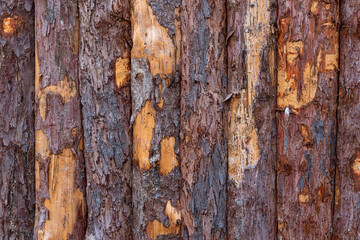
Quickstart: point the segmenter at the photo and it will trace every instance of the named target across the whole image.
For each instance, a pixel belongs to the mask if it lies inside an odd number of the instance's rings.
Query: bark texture
[[[183,239],[225,239],[226,229],[226,187],[227,165],[223,116],[223,102],[227,79],[226,52],[225,40],[226,34],[226,1],[220,0],[203,1],[199,0],[182,0],[181,16],[182,44],[181,50],[182,58],[181,68],[182,72],[181,97],[181,138],[180,142],[181,154],[181,170],[182,180],[181,191],[182,235]]]
[[[179,239],[181,220],[179,200],[180,172],[179,156],[180,104],[180,18],[179,14],[180,0],[169,1],[165,0],[132,0],[132,33],[133,47],[131,53],[131,64],[132,68],[131,79],[132,104],[133,108],[132,114],[133,134],[133,159],[134,159],[132,192],[134,217],[133,222],[133,239]]]
[[[360,133],[360,69],[360,0],[343,0],[340,5],[340,18],[341,22],[340,37],[340,61],[339,94],[338,126],[337,143],[337,161],[335,197],[334,230],[334,239],[360,239]]]
[[[36,205],[35,231],[34,239],[84,239],[86,220],[85,181],[81,119],[80,99],[78,92],[78,60],[79,40],[78,1],[49,1],[35,0],[35,7],[36,11],[35,80],[36,122],[35,145]]]
[[[279,0],[278,74],[277,104],[278,108],[278,136],[277,140],[278,160],[278,237],[285,239],[329,239],[331,235],[334,180],[334,166],[336,143],[336,127],[338,52],[338,27],[339,9],[337,0],[323,1],[305,1]]]
[[[34,22],[34,14],[33,1],[20,0],[16,1],[11,1],[1,0],[0,5],[0,69],[1,73],[0,86],[0,187],[0,239],[32,239],[35,208],[34,202],[35,198],[34,152],[35,148],[34,115]]]
[[[276,223],[275,189],[276,165],[276,122],[275,118],[276,100],[276,37],[275,33],[277,16],[277,0],[266,0],[246,1],[236,0],[228,1],[227,10],[228,14],[227,18],[228,38],[227,46],[228,52],[228,89],[226,101],[228,105],[227,125],[228,159],[228,173],[229,177],[227,199],[227,231],[228,239],[246,239],[250,237],[254,239],[275,239]]]
[[[94,4],[91,0],[79,0],[80,14],[80,57],[81,100],[82,105],[87,185],[86,193],[88,206],[86,239],[128,239],[131,234],[131,215],[132,211],[131,202],[131,144],[130,121],[131,108],[130,91],[130,50],[131,46],[130,29],[130,1],[119,0],[115,1],[98,1]]]

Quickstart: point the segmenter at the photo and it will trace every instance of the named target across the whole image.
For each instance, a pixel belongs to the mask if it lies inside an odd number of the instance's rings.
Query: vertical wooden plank
[[[360,36],[360,0],[342,0],[340,6],[340,19],[341,23],[340,38],[340,61],[339,94],[338,126],[337,143],[337,160],[335,198],[334,229],[334,239],[360,239],[360,119]]]
[[[78,10],[77,1],[35,0],[36,29],[35,86],[36,116],[35,150],[36,198],[35,239],[84,239],[86,208],[84,188],[85,184],[83,150],[80,101],[78,90],[78,68],[79,32]]]
[[[228,93],[227,102],[229,106],[227,120],[228,164],[228,173],[229,179],[227,197],[228,212],[227,219],[227,233],[228,239],[246,239],[250,237],[254,239],[275,239],[276,223],[275,189],[276,173],[276,89],[276,33],[277,0],[228,0],[227,4],[228,54]]]
[[[290,239],[329,239],[331,234],[334,179],[334,168],[336,137],[337,80],[338,64],[338,21],[339,15],[338,0],[323,1],[311,0],[298,1],[290,0],[279,0],[278,75],[278,140],[278,230],[279,238]]]
[[[179,233],[181,222],[179,199],[180,171],[179,154],[180,104],[180,20],[179,14],[180,0],[169,1],[165,0],[132,0],[132,15],[131,19],[133,47],[131,53],[131,65],[132,69],[131,78],[133,140],[133,157],[134,161],[132,191],[133,201],[133,239],[179,239]]]
[[[86,239],[128,239],[131,234],[131,176],[132,178],[130,119],[131,110],[130,89],[130,51],[131,45],[130,30],[130,1],[119,0],[115,1],[103,1],[79,0],[80,20],[80,78],[84,136],[84,149],[86,166],[87,186],[86,192],[88,209]]]
[[[0,239],[31,239],[33,232],[33,222],[35,211],[34,200],[35,202],[35,191],[34,156],[35,144],[34,121],[33,116],[34,110],[34,14],[33,1],[25,0],[10,1],[2,0],[0,4],[0,68],[1,72],[0,87],[0,196]]]
[[[223,119],[223,103],[227,77],[225,37],[226,33],[226,1],[220,0],[183,0],[181,12],[182,48],[182,60],[181,67],[182,73],[181,96],[181,173],[182,177],[181,194],[181,202],[183,222],[182,227],[182,239],[225,239],[226,229],[226,187],[227,165]]]

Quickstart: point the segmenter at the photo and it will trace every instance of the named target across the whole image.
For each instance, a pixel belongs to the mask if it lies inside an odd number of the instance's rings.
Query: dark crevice
[[[275,191],[274,195],[275,203],[275,240],[278,239],[278,166],[277,162],[278,156],[278,147],[277,134],[278,130],[277,123],[277,117],[278,113],[277,108],[278,104],[277,100],[278,92],[277,86],[278,80],[278,75],[276,70],[276,80],[275,97],[276,95],[275,104],[275,111],[274,109],[275,115],[275,146],[276,144],[275,153]],[[278,41],[279,33],[278,35],[279,11],[279,7],[277,3],[276,5],[277,8],[276,13],[277,14],[276,19],[277,19],[275,27],[276,31],[275,40],[274,47],[275,45],[275,66],[277,70],[278,56]]]
[[[331,218],[332,222],[330,239],[333,239],[334,237],[335,210],[336,194],[336,178],[338,165],[337,162],[337,148],[338,140],[337,142],[338,136],[339,115],[340,101],[340,56],[341,50],[340,52],[341,44],[340,46],[341,34],[341,24],[342,26],[341,17],[341,2],[340,0],[338,6],[339,10],[338,29],[338,45],[339,43],[338,52],[338,63],[337,86],[337,96],[336,109],[335,130],[334,128],[335,134],[335,145],[334,150],[335,148],[334,159],[334,165],[333,186],[332,192],[333,196],[332,203],[332,214]]]

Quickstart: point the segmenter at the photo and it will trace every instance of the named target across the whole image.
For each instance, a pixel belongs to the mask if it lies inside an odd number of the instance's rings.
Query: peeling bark
[[[337,143],[337,160],[335,196],[334,231],[334,239],[360,239],[360,133],[360,81],[360,66],[359,62],[360,50],[360,0],[343,0],[340,5],[340,18],[341,22],[340,39],[340,61],[339,94],[338,126]]]
[[[228,154],[228,172],[229,180],[228,184],[227,203],[227,231],[228,239],[245,239],[250,237],[254,239],[274,239],[276,222],[275,191],[276,143],[276,123],[275,119],[276,99],[276,39],[275,30],[277,11],[277,1],[273,0],[242,1],[238,0],[234,1],[229,0],[227,6],[228,14],[227,18],[228,38],[228,92],[229,100],[227,128]]]
[[[181,68],[182,72],[181,97],[181,171],[182,179],[181,192],[182,234],[183,239],[225,239],[226,229],[226,180],[227,172],[225,139],[223,119],[223,102],[227,79],[225,36],[226,30],[226,1],[218,0],[201,1],[197,0],[183,0],[181,11],[182,48],[181,46],[182,58]]]
[[[131,89],[133,110],[131,120],[133,127],[133,181],[132,185],[133,207],[133,239],[180,239],[179,233],[181,220],[179,200],[180,170],[179,158],[180,100],[180,28],[180,19],[179,14],[180,0],[169,1],[165,0],[132,0],[131,15],[133,47],[131,53]]]
[[[130,91],[130,50],[131,46],[130,31],[130,1],[119,0],[115,1],[97,1],[95,5],[89,0],[79,0],[80,14],[80,63],[81,97],[83,118],[84,138],[87,184],[87,199],[88,211],[86,239],[128,239],[131,234],[131,165],[131,144],[130,121],[131,108]]]
[[[79,27],[77,1],[45,1],[35,0],[36,19],[35,68],[35,99],[36,103],[35,128],[35,140],[36,209],[34,239],[84,239],[86,214],[85,192],[85,181],[81,119],[80,100],[78,92],[78,71]]]
[[[278,73],[278,92],[277,96],[278,106],[278,135],[277,139],[278,153],[278,237],[286,239],[329,239],[331,234],[334,179],[334,168],[336,137],[337,82],[338,63],[338,27],[339,9],[337,0],[323,1],[306,1],[279,0]]]
[[[34,21],[34,14],[33,1],[20,0],[14,1],[6,1],[4,0],[0,2],[0,67],[1,71],[0,88],[0,160],[1,164],[0,169],[0,239],[32,239],[35,209],[34,203],[35,197],[34,153],[35,147],[34,114]]]

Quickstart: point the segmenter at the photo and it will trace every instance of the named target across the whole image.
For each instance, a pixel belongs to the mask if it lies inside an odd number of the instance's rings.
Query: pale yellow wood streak
[[[254,124],[254,120],[250,116],[248,108],[252,107],[248,103],[247,97],[249,97],[244,89],[240,95],[232,98],[230,104],[229,126],[230,132],[229,136],[228,153],[228,158],[229,178],[233,181],[238,185],[241,183],[243,173],[245,168],[250,166],[254,166],[257,164],[259,157],[259,153],[258,138]]]
[[[160,144],[161,148],[161,154],[159,163],[160,167],[160,171],[161,175],[168,175],[178,164],[177,158],[174,150],[175,142],[175,138],[173,137],[168,137],[170,138],[166,138],[162,139]]]
[[[176,47],[168,33],[167,29],[160,25],[150,6],[147,4],[147,0],[133,0],[132,19],[132,31],[133,47],[131,53],[132,58],[147,58],[150,64],[150,71],[154,77],[157,73],[162,78],[174,72],[176,68]]]
[[[40,228],[37,234],[39,240],[57,239],[62,240],[68,239],[68,236],[72,234],[79,211],[80,209],[82,215],[85,216],[85,199],[80,189],[75,189],[75,167],[77,161],[76,156],[72,153],[71,149],[64,149],[59,155],[52,154],[49,156],[50,160],[49,173],[49,190],[50,198],[44,201],[44,205],[49,211],[49,219],[46,220],[44,228]]]
[[[257,131],[254,123],[253,108],[253,104],[256,98],[257,93],[255,88],[259,82],[260,78],[261,62],[262,51],[264,47],[268,42],[273,30],[270,24],[270,5],[268,0],[257,0],[254,5],[252,0],[248,0],[244,28],[245,45],[248,53],[246,57],[247,90],[243,90],[231,99],[229,118],[229,135],[228,158],[229,178],[234,181],[239,185],[241,181],[244,169],[250,166],[255,166],[259,159],[259,151]],[[268,67],[273,67],[275,63],[270,61]],[[270,54],[270,58],[274,55]]]
[[[172,206],[170,201],[169,200],[166,204],[165,211],[165,215],[168,216],[170,224],[169,227],[165,227],[160,221],[156,220],[147,224],[146,230],[147,236],[153,240],[157,239],[158,236],[171,234],[176,235],[179,233],[180,227],[181,225],[179,221],[181,220],[181,214],[179,210]]]
[[[130,62],[130,58],[118,58],[115,65],[116,83],[117,88],[120,88],[124,86],[130,79],[130,70],[131,66]]]
[[[133,155],[135,162],[139,167],[140,170],[149,170],[151,166],[149,160],[150,151],[152,138],[153,138],[153,132],[155,125],[156,114],[156,110],[154,109],[150,100],[147,100],[145,105],[137,115],[134,126],[133,131]]]

